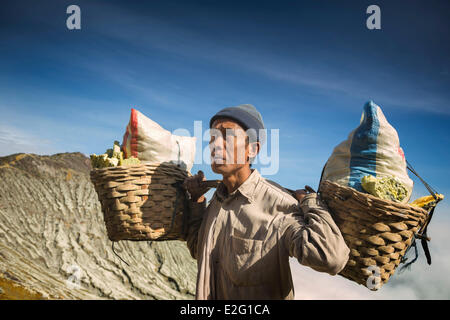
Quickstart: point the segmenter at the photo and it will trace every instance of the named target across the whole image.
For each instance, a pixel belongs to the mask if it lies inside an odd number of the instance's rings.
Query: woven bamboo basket
[[[155,240],[175,240],[182,239],[183,217],[184,206],[186,199],[186,194],[181,187],[182,181],[191,174],[175,165],[168,163],[148,163],[144,164],[96,169],[91,171],[91,180],[95,187],[102,209],[109,239],[113,241],[126,240],[142,241]]]
[[[339,274],[344,277],[367,287],[372,290],[376,290],[386,283],[395,271],[406,251],[411,244],[414,236],[424,224],[427,218],[428,212],[421,208],[381,199],[369,194],[363,193],[349,187],[345,187],[329,181],[323,181],[320,185],[319,193],[321,198],[328,206],[351,252],[347,265]]]

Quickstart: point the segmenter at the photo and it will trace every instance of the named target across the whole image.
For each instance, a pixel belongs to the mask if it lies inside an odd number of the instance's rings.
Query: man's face
[[[212,125],[210,132],[211,136],[210,141],[211,161],[211,165],[213,172],[225,175],[231,174],[244,166],[249,166],[249,158],[256,156],[255,149],[249,142],[247,134],[239,124],[231,120],[225,119],[217,119]]]

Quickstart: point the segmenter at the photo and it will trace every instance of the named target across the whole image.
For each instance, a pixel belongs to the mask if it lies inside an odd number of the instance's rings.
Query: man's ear
[[[253,142],[249,144],[249,158],[255,158],[259,152],[260,150],[260,142]]]

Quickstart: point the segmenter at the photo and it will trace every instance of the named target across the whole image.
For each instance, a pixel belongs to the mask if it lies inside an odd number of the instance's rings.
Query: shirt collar
[[[246,198],[249,202],[253,201],[254,194],[256,186],[260,179],[260,175],[257,169],[252,169],[252,173],[250,175],[235,191],[230,194],[228,194],[226,187],[222,181],[216,189],[216,195],[221,202],[227,199],[234,198],[235,194],[239,193]]]

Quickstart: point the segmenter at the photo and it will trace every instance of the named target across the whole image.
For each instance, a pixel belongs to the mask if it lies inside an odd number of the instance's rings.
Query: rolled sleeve
[[[300,203],[300,211],[295,212],[285,215],[281,227],[281,234],[285,246],[288,251],[289,256],[297,258],[300,264],[310,267],[319,272],[325,272],[334,275],[340,272],[345,266],[349,257],[350,250],[346,244],[339,229],[330,214],[325,204],[318,198],[317,193],[312,193],[305,196]]]

